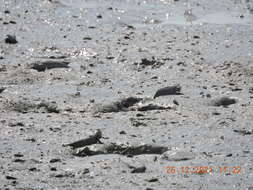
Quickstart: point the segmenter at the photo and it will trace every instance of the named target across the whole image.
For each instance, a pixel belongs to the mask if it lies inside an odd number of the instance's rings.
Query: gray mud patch
[[[42,102],[34,102],[25,100],[13,101],[12,100],[10,101],[6,100],[6,102],[4,102],[4,106],[5,110],[18,112],[22,113],[33,112],[40,112],[55,113],[59,113],[60,111],[58,108],[56,103],[54,102],[40,101]]]
[[[152,99],[148,98],[134,97],[127,97],[129,98],[124,98],[120,100],[111,103],[103,104],[97,104],[93,106],[92,111],[94,113],[103,113],[120,112],[125,111],[123,112],[130,111],[141,111],[160,110],[164,110],[176,108],[170,105],[164,105],[157,103],[153,102]]]
[[[96,145],[88,147],[83,147],[85,148],[75,150],[72,154],[76,156],[81,156],[81,157],[97,155],[102,154],[117,154],[131,156],[145,154],[161,154],[167,151],[168,149],[167,147],[151,145],[135,145],[123,144],[109,143],[111,144]]]

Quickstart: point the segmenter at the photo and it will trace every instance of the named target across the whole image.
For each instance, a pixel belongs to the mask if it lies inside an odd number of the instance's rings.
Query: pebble
[[[0,93],[1,93],[7,88],[2,87],[0,87]]]
[[[237,103],[237,99],[232,97],[222,96],[224,97],[219,97],[212,100],[211,99],[210,105],[220,107],[218,106],[223,106],[225,107],[230,105],[233,104]]]
[[[195,159],[196,155],[194,153],[190,152],[179,151],[177,152],[172,151],[168,151],[164,153],[163,154],[161,158],[168,161],[183,161]]]
[[[61,162],[61,159],[55,158],[52,159],[48,162],[52,163]]]
[[[10,176],[6,176],[6,179],[9,180],[16,180],[17,178]]]
[[[155,182],[159,181],[158,178],[152,178],[145,181],[151,182]]]
[[[140,166],[142,167],[137,167],[132,170],[131,173],[144,173],[146,171],[146,167],[144,166]]]
[[[44,61],[39,61],[32,63],[28,66],[30,68],[38,71],[39,72],[43,72],[50,69],[61,68],[69,68],[69,63],[71,62],[64,60],[48,60]]]
[[[178,95],[182,93],[180,93],[181,89],[181,87],[178,83],[177,85],[170,86],[162,88],[156,91],[155,96],[154,94],[154,99],[160,96],[173,95]]]
[[[11,44],[15,44],[19,42],[16,40],[16,36],[14,35],[7,35],[6,40],[5,38],[5,43]]]

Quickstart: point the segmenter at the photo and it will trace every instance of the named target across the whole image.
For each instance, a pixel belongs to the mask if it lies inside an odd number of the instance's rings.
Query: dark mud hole
[[[253,2],[249,0],[233,1],[217,0],[213,1],[201,0],[189,0],[194,16],[183,17],[189,13],[187,0],[171,1],[145,1],[139,0],[125,1],[99,0],[75,1],[65,0],[51,1],[43,0],[25,1],[4,0],[0,5],[0,158],[0,189],[155,189],[252,189],[253,152],[252,148],[253,132],[253,57],[253,14]],[[102,148],[102,154],[90,155],[75,155],[70,147],[61,145],[69,144],[90,137],[98,128],[103,134],[99,139],[84,141],[90,149],[93,145]],[[181,167],[213,167],[213,173],[183,173]],[[127,104],[117,101],[129,97],[141,97],[144,101]],[[109,111],[92,111],[96,105],[110,105]],[[181,88],[175,91],[157,90],[178,84]],[[163,151],[152,152],[144,151],[147,147],[161,147]],[[174,173],[168,173],[167,165],[179,169]],[[241,172],[237,175],[233,169],[241,166]],[[228,167],[226,172],[219,172],[220,167]],[[133,153],[131,147],[137,147]],[[83,150],[88,147],[77,147]]]

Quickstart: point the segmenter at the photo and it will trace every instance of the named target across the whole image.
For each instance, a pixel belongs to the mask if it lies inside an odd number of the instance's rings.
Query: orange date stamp
[[[210,166],[182,166],[178,167],[172,166],[167,166],[166,169],[166,173],[169,174],[179,174],[177,173],[186,174],[223,174],[241,174],[242,172],[242,168],[239,166],[231,166],[233,167],[225,166],[216,167]]]

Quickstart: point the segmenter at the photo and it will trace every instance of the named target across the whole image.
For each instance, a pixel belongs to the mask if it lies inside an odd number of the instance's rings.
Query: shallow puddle
[[[181,25],[216,24],[234,24],[253,25],[253,16],[244,12],[237,12],[229,11],[225,10],[216,12],[210,8],[210,10],[195,13],[196,9],[192,9],[194,17],[195,17],[192,22],[188,22],[186,16],[185,18],[184,13],[187,8],[185,5],[171,4],[166,4],[162,2],[158,1],[132,1],[126,0],[116,1],[106,1],[102,0],[100,4],[96,1],[74,1],[64,0],[63,2],[64,6],[59,10],[59,14],[79,15],[79,19],[84,19],[85,24],[102,25],[111,24],[116,25],[124,23],[130,23],[136,27],[140,27],[154,25],[162,25],[166,24]],[[101,15],[101,18],[97,18],[97,15]],[[88,19],[89,23],[85,21]]]

